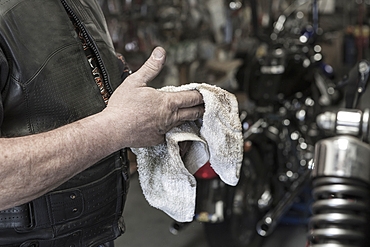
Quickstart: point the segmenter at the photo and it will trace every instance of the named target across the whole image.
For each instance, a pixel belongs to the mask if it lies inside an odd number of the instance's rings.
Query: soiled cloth
[[[187,122],[169,131],[165,137],[165,143],[155,146],[144,148],[132,148],[137,157],[139,180],[144,195],[149,204],[163,211],[178,222],[188,222],[193,220],[195,209],[196,187],[196,181],[193,175],[197,170],[209,161],[214,170],[226,184],[234,185],[238,183],[243,154],[243,142],[241,122],[239,118],[237,101],[234,95],[218,87],[206,84],[193,83],[177,87],[163,87],[160,91],[173,92],[191,90],[197,90],[202,94],[205,105],[204,117],[193,122]],[[180,141],[193,141],[185,156],[181,159],[179,145]]]

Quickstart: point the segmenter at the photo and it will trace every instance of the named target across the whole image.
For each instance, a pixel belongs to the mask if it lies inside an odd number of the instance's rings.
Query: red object
[[[210,179],[214,178],[218,176],[215,172],[211,166],[212,165],[208,162],[200,168],[194,175],[196,178],[205,179]]]

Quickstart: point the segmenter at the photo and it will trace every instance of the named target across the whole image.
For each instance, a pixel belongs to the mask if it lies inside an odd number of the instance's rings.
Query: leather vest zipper
[[[73,10],[67,2],[66,0],[61,0],[61,2],[68,14],[70,14],[75,21],[76,25],[81,29],[82,34],[86,40],[87,45],[90,46],[94,53],[96,57],[102,74],[103,80],[104,85],[109,95],[110,96],[113,92],[112,88],[109,82],[109,78],[105,67],[102,59],[98,50],[97,46],[94,41],[90,34],[88,33],[87,29],[84,24],[80,20]]]

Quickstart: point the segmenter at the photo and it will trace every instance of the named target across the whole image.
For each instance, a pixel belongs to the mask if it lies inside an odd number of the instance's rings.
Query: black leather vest
[[[80,41],[66,12],[66,5],[81,23],[90,38],[101,64],[106,84],[112,92],[122,81],[117,59],[103,15],[97,2],[92,0],[0,0],[0,79],[1,101],[0,110],[1,132],[2,137],[23,136],[42,132],[56,128],[101,111],[106,106],[94,80]],[[26,204],[0,212],[0,246],[44,247],[55,246],[95,246],[112,240],[119,236],[123,230],[122,213],[128,186],[128,163],[124,150],[113,154],[82,172],[49,193]]]

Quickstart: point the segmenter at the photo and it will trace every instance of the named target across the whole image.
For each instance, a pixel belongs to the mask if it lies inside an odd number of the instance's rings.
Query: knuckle
[[[200,112],[199,111],[195,111],[192,115],[191,117],[191,121],[192,119],[193,121],[199,118],[200,116]]]
[[[172,95],[170,94],[165,94],[166,97],[164,97],[165,102],[166,106],[166,109],[170,111],[171,115],[172,114],[178,110],[178,105],[174,98],[170,97]]]
[[[163,135],[167,132],[163,129],[159,129],[158,133],[161,135]]]
[[[149,60],[149,61],[146,62],[145,65],[148,70],[152,72],[157,72],[160,68],[157,64]]]
[[[203,102],[203,97],[201,93],[199,91],[195,90],[193,91],[192,91],[194,95],[195,96],[191,99],[193,99],[193,103],[196,105],[204,103]]]

